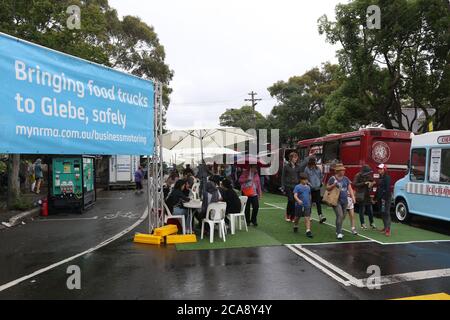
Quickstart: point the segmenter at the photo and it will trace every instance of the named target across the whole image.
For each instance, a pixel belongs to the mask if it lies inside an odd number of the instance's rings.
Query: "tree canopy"
[[[267,118],[271,128],[276,129],[280,129],[280,136],[283,143],[294,143],[302,139],[317,137],[320,133],[319,119],[324,114],[325,106],[325,102],[328,96],[338,88],[342,82],[341,78],[341,74],[339,66],[326,63],[320,68],[313,68],[301,76],[297,76],[290,78],[287,82],[281,81],[278,82],[268,89],[272,97],[276,98],[278,103]]]
[[[328,42],[341,45],[342,49],[337,52],[339,63],[347,78],[341,87],[329,97],[324,118],[320,121],[324,131],[335,130],[339,131],[348,129],[348,124],[366,124],[376,122],[383,124],[387,128],[412,130],[420,111],[425,114],[426,120],[421,129],[423,132],[428,121],[434,121],[435,129],[448,129],[450,125],[450,101],[449,97],[450,87],[450,3],[446,0],[354,0],[347,4],[339,4],[336,8],[336,21],[332,22],[325,15],[319,19],[319,32],[325,35]],[[381,29],[370,29],[367,24],[367,8],[371,5],[378,5],[381,9]],[[406,121],[404,108],[413,108],[415,116]],[[430,112],[433,108],[436,112],[435,116]]]
[[[260,129],[267,128],[267,123],[265,118],[262,114],[258,112],[253,110],[252,106],[244,106],[239,109],[227,109],[227,111],[220,116],[220,125],[227,127],[233,127],[240,128],[245,131],[249,129],[255,129],[255,120],[256,122],[256,129]]]

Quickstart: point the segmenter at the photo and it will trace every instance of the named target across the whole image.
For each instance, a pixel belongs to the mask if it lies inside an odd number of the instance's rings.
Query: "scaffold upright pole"
[[[155,93],[154,97],[155,101],[154,120],[154,134],[155,140],[151,165],[152,163],[152,174],[151,185],[149,188],[149,232],[152,233],[155,228],[163,226],[165,222],[164,211],[163,206],[164,202],[163,185],[164,176],[163,167],[163,148],[162,144],[163,126],[163,112],[162,93],[163,87],[160,82],[154,82],[155,88]]]

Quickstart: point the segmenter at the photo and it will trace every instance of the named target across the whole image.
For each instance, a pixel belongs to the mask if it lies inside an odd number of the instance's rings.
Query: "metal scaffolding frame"
[[[163,186],[164,182],[163,161],[163,148],[162,144],[163,126],[163,116],[164,112],[163,105],[163,84],[154,80],[154,136],[155,140],[153,148],[153,154],[147,158],[148,172],[148,205],[149,227],[149,233],[152,234],[155,228],[161,227],[165,224],[164,201]]]

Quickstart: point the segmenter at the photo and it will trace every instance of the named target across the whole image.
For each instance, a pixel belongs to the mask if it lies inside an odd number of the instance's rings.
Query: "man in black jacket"
[[[301,173],[300,168],[298,164],[299,157],[297,153],[293,152],[289,155],[289,163],[284,165],[283,169],[282,178],[282,184],[284,192],[288,199],[286,211],[286,215],[285,219],[289,222],[295,220],[295,201],[293,192],[296,185],[298,185],[300,180],[299,178]]]
[[[380,231],[384,233],[388,238],[391,234],[391,218],[390,214],[391,194],[390,186],[391,184],[391,178],[386,172],[386,165],[381,163],[378,167],[378,172],[380,176],[378,183],[376,197],[378,203],[378,207],[383,219],[384,229]]]

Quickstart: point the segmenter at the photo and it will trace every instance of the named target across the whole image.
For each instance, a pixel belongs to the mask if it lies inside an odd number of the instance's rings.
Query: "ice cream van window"
[[[411,165],[410,180],[413,182],[424,182],[425,180],[425,176],[426,154],[426,149],[415,149],[412,151],[411,158]]]
[[[450,184],[450,149],[443,149],[441,150],[440,169],[440,175],[439,182],[445,184]],[[430,160],[430,166],[434,165],[433,164]],[[432,170],[431,169],[430,167],[430,173]],[[439,177],[439,172],[438,175]]]

